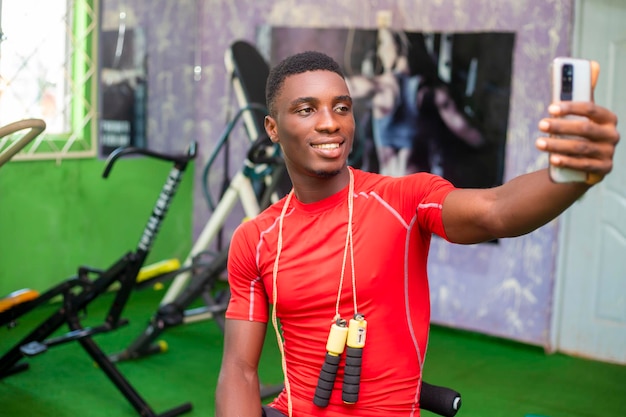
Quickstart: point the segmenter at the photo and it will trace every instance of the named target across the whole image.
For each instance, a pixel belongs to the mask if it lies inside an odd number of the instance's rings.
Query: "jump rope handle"
[[[347,345],[346,359],[342,392],[342,399],[344,403],[352,404],[357,402],[360,385],[360,380],[362,360],[362,353],[365,342],[367,323],[362,315],[356,314],[349,324],[343,319],[337,319],[331,327],[326,347],[327,351],[324,363],[321,370],[313,400],[315,406],[326,407],[330,400],[342,353]],[[437,386],[422,382],[420,401],[420,408],[431,411],[446,417],[454,417],[460,408],[461,404],[461,395],[456,391],[446,387]]]
[[[360,386],[360,382],[362,358],[362,354],[365,341],[367,323],[362,314],[355,314],[354,318],[349,321],[348,331],[346,357],[342,390],[342,399],[344,403],[352,404],[357,403]]]
[[[326,407],[329,402],[336,377],[340,359],[346,345],[348,334],[348,329],[347,322],[343,319],[338,319],[332,324],[327,342],[326,348],[327,352],[325,357],[325,361],[322,367],[313,399],[313,403],[317,406],[322,407]]]

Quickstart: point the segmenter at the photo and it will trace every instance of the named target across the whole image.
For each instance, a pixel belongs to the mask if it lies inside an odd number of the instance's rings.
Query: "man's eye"
[[[350,106],[344,105],[339,105],[335,107],[335,111],[340,112],[349,112],[350,110]]]
[[[310,113],[314,110],[313,109],[309,107],[305,107],[297,110],[296,113],[303,115],[305,115]]]

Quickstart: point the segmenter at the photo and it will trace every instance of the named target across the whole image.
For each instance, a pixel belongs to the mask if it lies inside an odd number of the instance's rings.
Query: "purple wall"
[[[199,175],[234,106],[229,98],[223,60],[224,52],[233,40],[242,39],[255,43],[260,25],[306,27],[343,27],[376,28],[376,11],[391,10],[393,14],[392,27],[409,31],[460,32],[491,31],[516,31],[516,42],[514,54],[505,180],[547,165],[547,158],[534,149],[534,139],[538,136],[537,121],[546,114],[546,101],[549,96],[548,64],[552,57],[569,53],[573,0],[550,2],[539,0],[520,1],[466,0],[383,0],[336,2],[303,0],[296,3],[286,0],[261,1],[255,0],[152,0],[102,0],[106,25],[114,24],[121,4],[146,31],[148,38],[149,103],[148,141],[150,148],[163,150],[182,149],[192,139],[199,140],[201,152],[196,171],[194,229],[196,237],[209,216],[202,194]],[[557,246],[557,223],[554,222],[522,238],[502,240],[496,245],[454,246],[437,239],[433,242],[430,260],[431,290],[434,322],[541,345],[548,343]],[[239,130],[241,141],[233,141],[233,166],[246,145],[247,138]],[[194,77],[194,66],[201,68],[199,79]]]

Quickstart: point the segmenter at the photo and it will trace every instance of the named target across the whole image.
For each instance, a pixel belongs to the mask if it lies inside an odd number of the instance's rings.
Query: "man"
[[[551,152],[551,164],[587,171],[589,183],[554,184],[545,170],[521,176],[492,189],[455,189],[448,181],[426,172],[395,178],[348,168],[346,163],[352,145],[355,126],[350,93],[337,63],[323,53],[305,52],[288,58],[271,70],[265,91],[270,114],[265,119],[266,132],[281,148],[294,189],[289,195],[237,229],[232,238],[228,269],[232,296],[226,317],[224,355],[216,395],[218,417],[291,416],[348,416],[369,417],[418,416],[422,369],[426,350],[430,316],[426,261],[432,233],[454,243],[468,244],[529,233],[553,219],[611,171],[613,151],[619,139],[615,114],[592,103],[560,103],[549,106],[551,117],[540,121],[539,128],[546,135],[535,142],[540,151]],[[257,369],[267,325],[271,319],[284,360],[285,389],[269,407],[261,407]],[[552,133],[584,137],[589,141],[552,139]],[[587,117],[588,121],[571,121],[558,118],[569,113]],[[356,340],[346,323],[354,321],[361,337]],[[347,368],[346,355],[352,355]]]

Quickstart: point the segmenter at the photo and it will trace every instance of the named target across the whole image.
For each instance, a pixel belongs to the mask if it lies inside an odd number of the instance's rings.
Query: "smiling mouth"
[[[340,147],[340,144],[338,143],[327,143],[325,144],[314,144],[310,145],[314,148],[319,149],[336,149]]]

